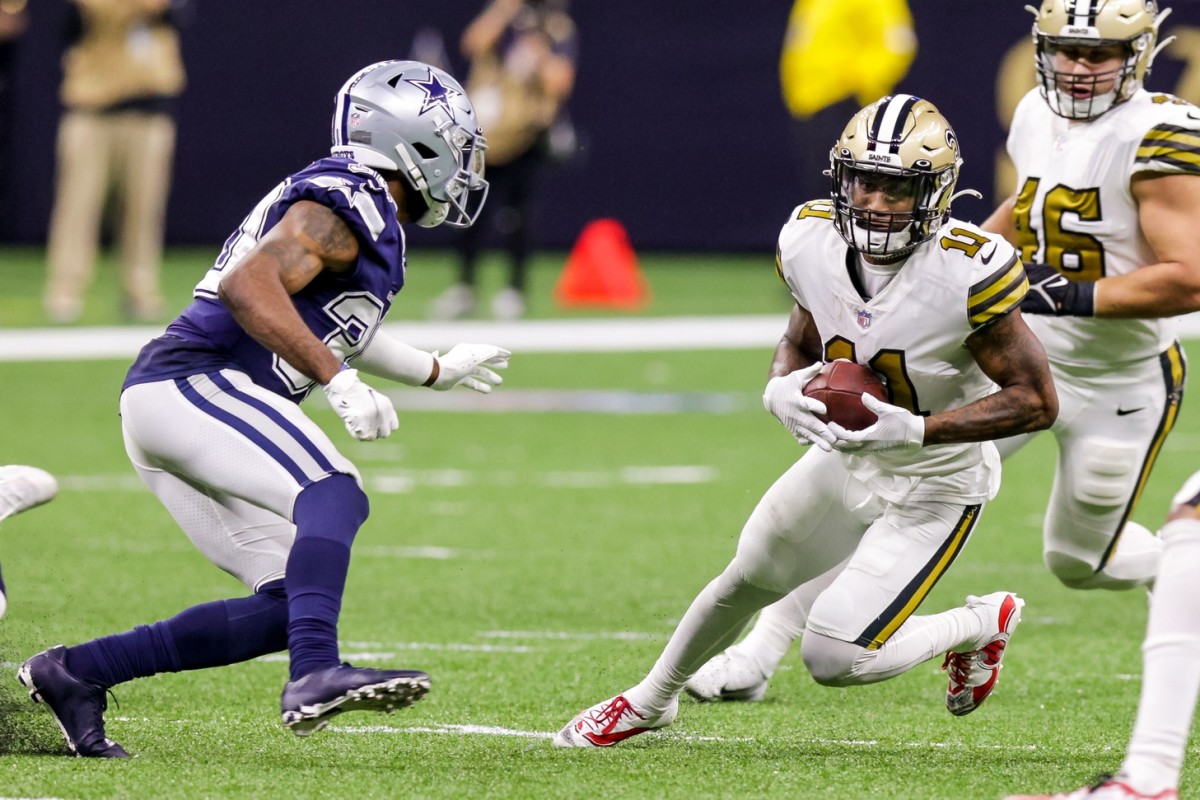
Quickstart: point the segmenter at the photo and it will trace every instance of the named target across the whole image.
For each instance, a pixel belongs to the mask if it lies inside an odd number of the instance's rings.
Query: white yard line
[[[395,735],[418,734],[473,736],[491,736],[545,740],[553,738],[554,732],[514,729],[498,726],[444,723],[432,723],[425,725],[401,726],[374,725],[356,726],[329,725],[325,731],[351,735]],[[796,737],[782,731],[778,737],[794,745],[831,745],[844,747],[870,749],[880,747],[894,747],[935,750],[988,750],[1029,752],[1042,749],[1043,745],[1033,744],[966,744],[959,742],[929,741],[886,741],[874,739],[842,739],[819,737]],[[756,737],[695,736],[678,729],[667,729],[653,735],[673,741],[689,741],[726,743],[763,742],[775,740]],[[109,718],[110,722],[142,724],[197,724],[195,720],[176,720],[135,717],[114,716]],[[1200,747],[1189,746],[1189,753],[1200,752]]]
[[[461,341],[483,341],[506,347],[515,353],[558,352],[632,352],[666,350],[773,348],[786,326],[787,313],[722,317],[680,317],[609,319],[427,322],[396,322],[383,325],[384,332],[423,350],[445,348]],[[132,358],[146,342],[163,332],[161,326],[101,327],[14,329],[0,330],[0,361],[92,360]]]
[[[460,643],[431,643],[409,642],[383,645],[384,649],[377,649],[366,651],[356,651],[348,649],[341,654],[344,659],[353,662],[382,662],[395,659],[398,651],[433,651],[456,652],[507,653],[518,653],[523,654],[536,652],[535,648],[523,645],[503,645]],[[268,663],[287,662],[289,658],[287,652],[259,656],[255,661]]]
[[[366,469],[364,478],[368,491],[383,494],[408,494],[420,487],[437,488],[457,488],[475,486],[538,486],[552,488],[593,488],[623,485],[689,485],[715,482],[719,477],[719,468],[709,465],[652,465],[648,466],[627,466],[606,470],[556,470],[543,472],[527,470],[417,470],[374,468]],[[99,474],[95,475],[60,475],[57,480],[63,490],[84,492],[144,492],[146,487],[134,474]],[[445,513],[461,513],[461,509],[449,507]]]
[[[774,348],[786,325],[787,313],[774,314],[704,317],[677,317],[499,321],[395,322],[383,325],[384,332],[422,349],[444,348],[463,341],[487,341],[510,349],[515,353],[582,352],[628,352]],[[0,361],[131,359],[146,342],[164,330],[157,326],[128,327],[29,328],[0,330]],[[1178,334],[1184,338],[1200,338],[1200,312],[1179,317]]]
[[[480,631],[476,635],[483,638],[518,639],[571,640],[654,640],[662,637],[651,633],[629,632],[598,632],[594,633],[578,632],[544,631],[494,631]]]
[[[435,546],[367,546],[359,545],[354,548],[355,556],[425,560],[489,559],[495,555],[489,552],[473,551]]]

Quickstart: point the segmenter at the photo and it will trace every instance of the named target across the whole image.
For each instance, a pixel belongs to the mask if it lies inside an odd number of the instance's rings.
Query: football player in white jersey
[[[1063,408],[1053,432],[1061,452],[1044,529],[1045,562],[1066,586],[1119,589],[1154,584],[1150,621],[1144,645],[1144,681],[1138,720],[1125,761],[1117,777],[1067,795],[1097,798],[1174,798],[1200,682],[1200,626],[1195,615],[1200,564],[1200,526],[1194,521],[1196,501],[1186,486],[1160,538],[1128,520],[1181,404],[1185,366],[1172,317],[1200,309],[1200,109],[1170,95],[1148,92],[1142,84],[1159,49],[1158,30],[1168,11],[1152,0],[1044,0],[1035,11],[1034,35],[1041,86],[1023,99],[1014,118],[1008,147],[1018,172],[1018,190],[984,225],[1018,245],[1035,287],[1022,306],[1047,351]]]
[[[696,597],[652,670],[639,684],[580,713],[553,738],[558,747],[602,747],[672,723],[686,682],[712,655],[731,643],[754,613],[803,584],[820,583],[807,625],[802,657],[816,681],[828,686],[848,686],[884,681],[944,653],[951,677],[946,701],[953,714],[969,714],[993,692],[1006,644],[1019,621],[1023,601],[1008,590],[972,597],[960,608],[921,617],[914,612],[965,545],[984,505],[999,489],[999,460],[992,439],[1047,428],[1057,415],[1057,401],[1043,350],[1018,311],[1029,284],[1013,247],[1001,238],[949,217],[961,160],[955,133],[932,103],[906,94],[882,98],[854,115],[831,153],[834,199],[798,206],[780,233],[777,269],[797,300],[771,365],[763,403],[799,441],[815,445],[768,490],[746,522],[733,561]],[[827,408],[801,391],[824,364],[840,357],[869,366],[886,377],[890,403],[863,396],[878,420],[858,433],[819,421]]]
[[[983,225],[1019,246],[1034,285],[1021,306],[1046,348],[1063,407],[1053,432],[1061,453],[1044,527],[1045,561],[1056,576],[1070,587],[1125,589],[1154,582],[1165,546],[1173,563],[1190,551],[1183,535],[1155,537],[1129,517],[1180,407],[1186,362],[1174,334],[1173,316],[1200,309],[1200,110],[1172,96],[1147,92],[1141,85],[1159,48],[1158,28],[1168,12],[1145,0],[1045,0],[1035,11],[1034,33],[1041,86],[1024,97],[1014,119],[1008,146],[1019,173],[1019,189]],[[1125,772],[1151,796],[1176,783],[1200,676],[1188,664],[1200,663],[1200,631],[1195,631],[1185,652],[1147,644],[1145,695]],[[768,680],[793,640],[803,634],[812,592],[804,587],[763,612],[744,641],[715,657],[689,682],[688,691],[699,699],[761,700]],[[1161,598],[1165,589],[1157,587],[1152,616],[1195,605]],[[1026,436],[997,442],[1003,457],[1020,448]],[[1188,680],[1156,688],[1153,676],[1164,673]],[[1185,720],[1175,713],[1181,702],[1189,710]],[[1173,743],[1155,753],[1154,739]]]

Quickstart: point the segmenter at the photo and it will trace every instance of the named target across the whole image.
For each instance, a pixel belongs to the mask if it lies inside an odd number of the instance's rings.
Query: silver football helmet
[[[1068,119],[1079,120],[1095,119],[1117,104],[1131,97],[1142,85],[1158,52],[1169,43],[1170,38],[1157,43],[1159,27],[1172,9],[1159,10],[1156,0],[1042,0],[1040,7],[1026,6],[1035,16],[1033,32],[1041,93],[1053,112]],[[1106,74],[1082,76],[1055,70],[1055,54],[1062,48],[1088,48],[1119,45],[1124,60],[1118,70]],[[1100,94],[1090,91],[1076,95],[1072,89],[1093,89],[1097,84],[1113,80],[1113,88]]]
[[[882,98],[856,113],[830,152],[835,227],[849,246],[862,254],[882,260],[897,260],[934,236],[948,218],[962,161],[958,141],[950,124],[931,102],[911,95],[899,94]],[[864,208],[854,202],[855,189],[912,199],[912,211],[886,211]]]
[[[409,188],[419,194],[428,208],[414,221],[425,228],[446,225],[465,228],[474,223],[486,199],[488,184],[483,176],[486,145],[473,107],[460,84],[444,71],[417,61],[394,60],[370,65],[351,77],[338,92],[332,124],[332,156],[352,159],[371,168],[400,172],[406,179]]]

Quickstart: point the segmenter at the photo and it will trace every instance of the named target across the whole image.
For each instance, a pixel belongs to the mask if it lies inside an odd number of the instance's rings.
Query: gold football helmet
[[[1089,120],[1098,117],[1117,104],[1131,97],[1142,85],[1156,55],[1171,39],[1156,44],[1159,27],[1172,9],[1159,10],[1156,0],[1043,0],[1039,8],[1026,6],[1035,16],[1033,35],[1037,53],[1036,60],[1042,94],[1053,112],[1068,119]],[[1055,70],[1055,55],[1060,49],[1102,47],[1119,45],[1124,54],[1123,64],[1116,72],[1086,76]],[[1113,89],[1097,94],[1094,90],[1097,84],[1114,80]]]
[[[948,217],[962,160],[957,138],[948,121],[931,102],[911,95],[899,94],[880,99],[855,114],[830,152],[835,227],[850,247],[877,260],[893,261],[907,255],[921,243],[932,238]],[[857,204],[855,198],[879,192],[889,201],[902,206],[911,198],[911,210],[881,210]]]

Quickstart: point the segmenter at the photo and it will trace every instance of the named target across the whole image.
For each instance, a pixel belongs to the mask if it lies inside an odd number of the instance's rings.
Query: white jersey
[[[1140,91],[1091,122],[1072,122],[1053,113],[1036,88],[1023,98],[1015,114],[1008,141],[1008,151],[1016,167],[1019,187],[1014,211],[1021,257],[1023,261],[1053,266],[1070,279],[1085,281],[1126,274],[1158,260],[1140,229],[1137,206],[1130,189],[1132,175],[1140,173],[1200,173],[1200,110],[1174,96]],[[1026,319],[1041,340],[1051,360],[1068,365],[1104,367],[1159,356],[1175,338],[1175,319],[1106,319],[1032,316]]]
[[[798,207],[780,233],[776,267],[798,303],[812,315],[824,347],[825,360],[844,358],[866,365],[885,377],[891,402],[919,414],[939,413],[968,404],[995,392],[996,386],[980,369],[963,343],[975,331],[1016,308],[1029,289],[1024,269],[1013,247],[1001,237],[954,219],[912,252],[893,280],[872,299],[864,299],[855,269],[856,253],[848,247],[831,222],[833,211],[830,201],[815,201]],[[919,498],[971,503],[992,499],[999,485],[999,460],[994,444],[985,442],[928,446],[913,453],[886,451],[852,458],[851,470],[884,498],[894,502]]]

